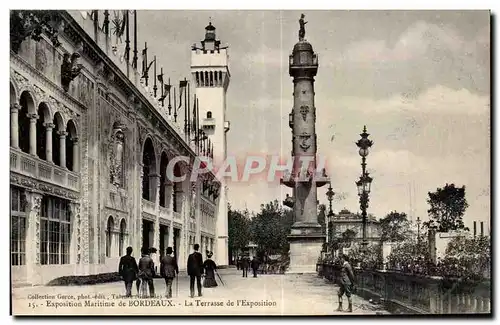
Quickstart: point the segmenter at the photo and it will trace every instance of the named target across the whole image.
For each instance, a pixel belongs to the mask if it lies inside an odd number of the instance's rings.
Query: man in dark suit
[[[243,256],[241,259],[241,268],[243,271],[243,277],[248,277],[249,260],[247,256]]]
[[[131,256],[133,251],[132,247],[127,247],[126,251],[126,255],[121,257],[119,264],[119,273],[123,280],[125,284],[126,293],[126,297],[131,297],[131,294],[133,282],[136,279],[138,271],[138,266],[134,257]]]
[[[198,296],[202,296],[201,276],[204,272],[203,263],[203,259],[202,254],[198,252],[199,248],[199,244],[194,244],[194,252],[189,255],[187,262],[187,272],[190,277],[190,295],[192,299],[194,296],[194,283],[196,278],[198,292]]]
[[[153,280],[155,273],[154,266],[154,262],[149,255],[149,249],[144,247],[141,251],[142,251],[142,256],[138,263],[138,267],[139,271],[138,274],[138,278],[136,282],[138,294],[139,293],[140,285],[141,281],[146,281],[149,287],[149,292],[151,297],[155,297],[154,285]]]
[[[253,271],[253,277],[257,278],[257,271],[259,267],[260,264],[258,258],[254,256],[251,262],[251,267]]]
[[[166,255],[162,258],[160,268],[160,272],[161,276],[165,279],[166,287],[166,298],[168,299],[172,298],[172,284],[175,277],[179,272],[177,263],[176,259],[172,255],[173,251],[172,247],[168,247],[166,251]]]

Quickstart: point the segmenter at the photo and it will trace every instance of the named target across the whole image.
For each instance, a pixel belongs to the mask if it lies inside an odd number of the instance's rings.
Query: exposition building
[[[119,257],[124,254],[127,246],[133,246],[135,258],[139,257],[141,247],[154,247],[158,249],[157,263],[169,245],[173,247],[181,269],[185,269],[187,257],[194,243],[199,243],[204,257],[207,250],[212,251],[218,265],[227,265],[227,187],[211,173],[205,173],[192,180],[193,164],[181,161],[172,168],[175,176],[187,176],[184,181],[173,181],[168,177],[167,166],[175,157],[186,156],[193,162],[197,156],[211,157],[217,162],[225,159],[228,123],[225,119],[226,101],[225,97],[230,78],[227,51],[215,37],[215,28],[209,23],[200,46],[192,48],[191,75],[174,88],[156,65],[138,45],[148,40],[137,40],[137,11],[92,10],[88,11],[11,11],[10,92],[10,133],[11,263],[13,284],[43,284],[62,276],[117,272]]]

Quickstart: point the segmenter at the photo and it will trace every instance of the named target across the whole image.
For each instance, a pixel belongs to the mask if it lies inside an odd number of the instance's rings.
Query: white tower
[[[192,76],[196,86],[196,95],[198,99],[201,124],[202,128],[208,136],[213,147],[213,165],[217,168],[221,167],[227,156],[227,149],[226,134],[229,130],[229,121],[226,120],[226,94],[230,79],[230,75],[228,65],[228,58],[227,47],[220,47],[220,41],[216,39],[215,28],[210,22],[205,29],[205,39],[201,41],[201,48],[196,46],[196,44],[192,47],[191,66]],[[228,238],[227,193],[226,182],[222,178],[218,207],[216,223],[216,239],[214,255],[215,261],[218,265],[228,265]]]

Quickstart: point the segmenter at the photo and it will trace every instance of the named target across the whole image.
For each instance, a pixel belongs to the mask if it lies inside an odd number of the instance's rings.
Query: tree
[[[232,210],[229,206],[228,217],[228,245],[231,251],[238,251],[243,249],[249,244],[250,240],[250,226],[251,222],[248,210],[242,212],[237,210]]]
[[[485,276],[490,277],[489,273],[491,264],[491,245],[489,237],[479,237],[469,238],[465,236],[457,236],[450,241],[447,246],[444,259],[441,262],[441,272],[446,273],[455,273],[454,276],[464,277],[481,278]]]
[[[380,219],[381,239],[382,242],[398,242],[402,241],[407,238],[410,234],[410,223],[405,213],[401,213],[394,211],[389,213],[386,217]]]
[[[469,230],[464,224],[462,220],[465,211],[469,206],[465,197],[465,186],[458,188],[453,184],[446,184],[444,188],[439,188],[434,192],[429,192],[427,202],[430,206],[428,212],[431,220],[423,223],[425,227],[429,227],[432,222],[438,223],[438,232],[446,232],[460,229]]]
[[[293,220],[293,211],[284,211],[277,200],[265,204],[261,204],[261,211],[252,219],[251,226],[251,237],[253,242],[257,245],[260,252],[264,252],[268,254],[278,253],[287,253],[289,247],[287,237],[290,232]]]

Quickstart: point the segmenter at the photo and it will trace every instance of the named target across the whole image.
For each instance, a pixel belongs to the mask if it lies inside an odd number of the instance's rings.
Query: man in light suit
[[[168,299],[172,298],[172,284],[174,279],[176,275],[178,275],[179,271],[176,259],[172,255],[173,251],[172,247],[168,247],[166,251],[166,255],[162,258],[160,268],[160,272],[161,276],[165,279],[166,287],[166,298]]]

